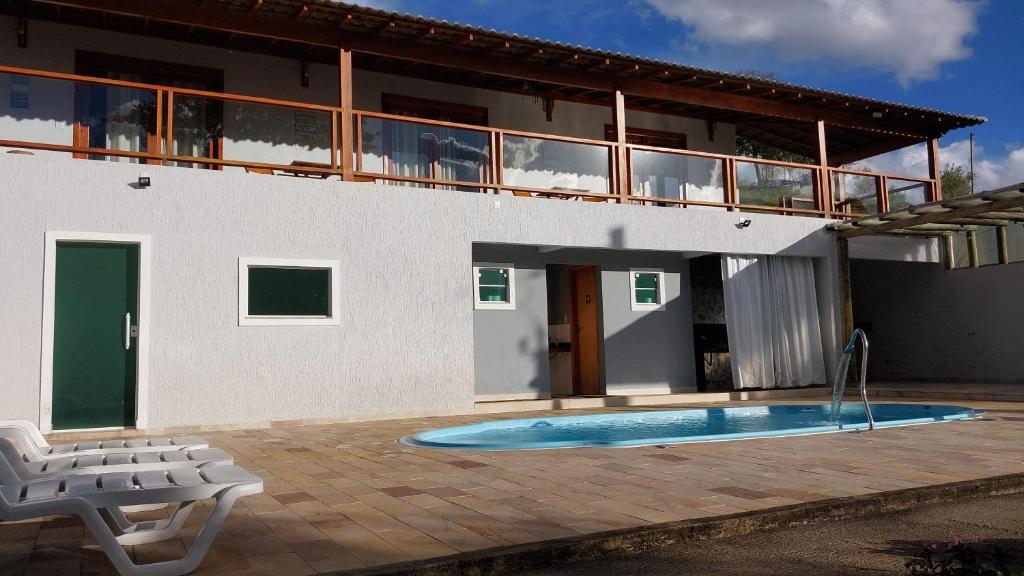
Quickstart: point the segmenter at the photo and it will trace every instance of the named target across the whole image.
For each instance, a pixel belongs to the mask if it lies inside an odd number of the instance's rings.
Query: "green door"
[[[139,247],[133,244],[58,242],[56,247],[53,366],[52,423],[54,430],[130,426],[135,425],[137,339]]]

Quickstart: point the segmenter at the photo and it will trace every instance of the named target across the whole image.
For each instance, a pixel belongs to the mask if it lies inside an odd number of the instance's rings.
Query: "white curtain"
[[[763,256],[722,256],[723,280],[730,358],[736,388],[784,388],[824,383],[826,379],[812,259],[806,258]]]
[[[103,145],[109,149],[120,151],[144,151],[147,138],[146,128],[142,118],[142,106],[141,91],[133,88],[111,87],[96,87],[97,91],[103,90],[99,94],[105,98],[105,141]],[[126,157],[110,156],[106,160],[121,162],[138,162],[138,160]]]

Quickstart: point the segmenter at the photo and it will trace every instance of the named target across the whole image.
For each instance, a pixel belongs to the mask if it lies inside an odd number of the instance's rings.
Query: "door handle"
[[[130,350],[131,344],[131,316],[130,312],[126,312],[124,320],[125,325],[124,328],[124,347],[126,351]]]

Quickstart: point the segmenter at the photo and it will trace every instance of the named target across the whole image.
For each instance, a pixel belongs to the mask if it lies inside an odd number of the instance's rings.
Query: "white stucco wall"
[[[149,422],[151,427],[243,423],[312,418],[368,418],[425,413],[440,414],[471,410],[474,394],[472,275],[472,245],[478,243],[674,251],[796,255],[833,260],[834,243],[819,219],[752,214],[753,225],[745,230],[735,228],[736,214],[710,211],[559,201],[392,187],[149,166],[154,185],[141,191],[129,187],[143,168],[131,164],[0,155],[0,211],[6,222],[0,233],[0,303],[0,365],[6,366],[0,389],[6,400],[0,408],[0,418],[39,418],[44,233],[51,230],[151,234],[153,247]],[[237,258],[246,256],[335,259],[341,263],[342,310],[340,327],[237,327]]]

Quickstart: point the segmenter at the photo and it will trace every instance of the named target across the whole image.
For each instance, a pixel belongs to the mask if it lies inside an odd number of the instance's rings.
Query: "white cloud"
[[[884,70],[893,73],[902,84],[935,78],[942,64],[967,58],[971,52],[965,41],[976,31],[977,14],[984,2],[977,0],[805,0],[799,1],[765,0],[645,0],[667,18],[681,21],[689,30],[686,42],[716,48],[728,47],[757,53],[766,50],[787,61],[817,61]]]
[[[393,11],[399,11],[403,9],[404,0],[333,0],[333,1],[359,5],[379,9]]]
[[[974,153],[975,187],[977,191],[989,190],[1003,186],[1024,182],[1024,146],[1007,150],[1006,156],[1000,157],[990,157],[983,146],[975,145]],[[928,172],[926,145],[921,144],[858,162],[857,165],[868,168],[874,171],[897,175],[926,176]],[[941,163],[961,166],[968,171],[970,166],[970,140],[962,139],[941,147],[939,155]]]

